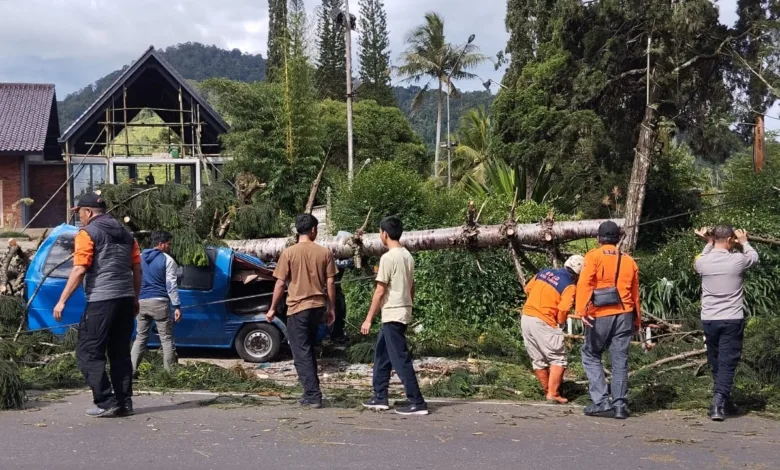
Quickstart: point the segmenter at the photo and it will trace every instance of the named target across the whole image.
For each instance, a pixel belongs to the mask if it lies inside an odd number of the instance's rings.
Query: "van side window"
[[[74,251],[74,234],[65,234],[56,239],[48,254],[44,264],[42,272],[45,275],[54,269],[54,271],[48,276],[52,278],[68,278],[73,266],[73,262],[72,258],[60,266],[56,267],[65,260],[73,255]]]
[[[213,288],[217,250],[212,247],[207,247],[206,252],[208,260],[208,266],[204,267],[190,266],[179,266],[179,271],[177,275],[177,282],[179,289],[188,290],[192,290],[209,291]]]

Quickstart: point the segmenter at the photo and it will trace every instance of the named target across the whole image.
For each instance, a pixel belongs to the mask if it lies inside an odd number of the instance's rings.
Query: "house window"
[[[82,165],[76,164],[71,164],[71,174],[73,174],[72,183],[72,190],[73,200],[70,204],[74,204],[77,199],[85,194],[93,192],[100,186],[106,183],[106,165],[102,163],[98,164],[86,164]]]

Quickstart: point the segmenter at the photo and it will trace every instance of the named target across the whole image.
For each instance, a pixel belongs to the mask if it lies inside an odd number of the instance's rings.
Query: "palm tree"
[[[470,109],[461,119],[461,123],[458,135],[459,142],[455,152],[455,158],[453,162],[453,173],[456,180],[465,181],[469,176],[482,183],[485,183],[485,170],[489,157],[488,151],[491,133],[490,120],[484,105],[477,108]]]
[[[425,22],[411,30],[407,35],[405,41],[408,47],[401,57],[402,65],[398,69],[398,74],[408,82],[418,83],[425,79],[427,82],[413,99],[412,106],[413,111],[417,109],[423,101],[432,81],[436,81],[438,86],[437,101],[437,123],[434,171],[434,177],[439,175],[439,161],[443,104],[442,94],[444,85],[448,85],[448,92],[457,92],[452,85],[452,80],[475,78],[476,76],[466,71],[482,62],[486,59],[483,55],[478,53],[478,47],[470,42],[464,47],[455,48],[447,42],[444,32],[444,20],[438,13],[428,12],[425,16]]]

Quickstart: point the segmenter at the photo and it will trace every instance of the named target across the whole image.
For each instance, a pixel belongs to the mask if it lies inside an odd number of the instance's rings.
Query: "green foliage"
[[[421,136],[429,151],[433,150],[435,146],[436,136],[437,104],[436,100],[423,100],[413,111],[412,104],[414,99],[422,89],[417,86],[394,87],[393,92],[398,105],[415,131]],[[496,97],[488,91],[464,91],[457,95],[453,94],[450,100],[450,117],[453,124],[460,122],[464,115],[471,110],[482,106],[489,108]],[[451,132],[455,132],[457,128],[453,126]]]
[[[763,383],[771,383],[780,388],[780,343],[778,339],[780,335],[780,318],[776,316],[760,318],[756,317],[748,319],[745,332],[746,339],[743,348],[743,362],[758,374],[759,380]]]
[[[502,160],[524,172],[524,185],[540,189],[559,182],[561,201],[574,201],[567,209],[576,204],[578,196],[597,184],[599,161],[609,151],[602,121],[594,111],[571,109],[569,105],[570,83],[565,78],[573,74],[571,56],[561,49],[560,42],[554,41],[540,55],[538,60],[527,65],[512,84],[512,88],[500,92],[493,107],[494,119],[491,156]]]
[[[336,23],[336,15],[343,10],[343,0],[322,0],[318,15],[318,25],[317,38],[318,56],[316,77],[318,94],[321,99],[332,99],[341,101],[345,97],[346,89],[346,46],[343,27]]]
[[[231,124],[231,132],[221,137],[225,147],[233,158],[225,170],[229,177],[245,172],[249,172],[268,185],[265,195],[287,213],[297,213],[305,204],[311,184],[319,170],[323,154],[319,141],[320,129],[314,115],[314,104],[311,98],[312,90],[294,80],[289,85],[260,83],[249,84],[217,79],[206,82],[202,85],[216,95],[218,108],[228,119]],[[304,59],[295,59],[296,66],[304,70],[307,66]]]
[[[780,179],[780,145],[771,142],[767,147],[765,170],[759,175],[753,173],[750,155],[738,156],[729,161],[725,168],[724,194],[709,201],[710,206],[692,217],[689,224],[695,227],[723,223],[742,228],[755,235],[772,235],[780,232],[780,198],[772,188]],[[687,318],[693,321],[699,316],[700,279],[693,269],[693,260],[703,247],[703,242],[697,239],[690,228],[685,228],[683,232],[670,230],[675,224],[668,223],[660,226],[670,228],[668,240],[662,247],[654,247],[653,252],[643,252],[639,254],[640,276],[643,308],[653,314],[666,318]],[[776,268],[780,260],[780,251],[777,247],[755,244],[761,259],[761,263],[745,275],[746,315],[763,317],[777,315],[775,307],[780,301],[780,292],[776,287],[780,281],[780,271]],[[669,184],[673,185],[676,179],[683,181],[691,177],[684,174],[689,171],[679,167],[668,173]]]
[[[18,408],[22,406],[26,398],[26,394],[20,376],[18,366],[14,363],[7,360],[0,360],[0,410]]]
[[[454,153],[452,167],[453,181],[464,182],[468,177],[480,183],[485,183],[485,167],[490,158],[489,154],[490,140],[492,136],[490,119],[484,106],[469,110],[461,119],[458,134],[458,143]]]
[[[360,32],[359,43],[359,59],[361,87],[357,90],[361,99],[373,100],[383,106],[396,106],[396,101],[390,83],[391,65],[389,47],[390,43],[385,8],[382,0],[359,0],[360,13],[359,28]]]
[[[421,177],[413,171],[408,170],[393,162],[378,162],[365,168],[354,180],[351,188],[342,188],[335,196],[333,203],[333,220],[336,227],[345,230],[356,230],[361,227],[370,208],[371,214],[368,225],[369,230],[373,231],[378,226],[381,219],[390,215],[399,215],[404,221],[405,229],[412,230],[424,227],[428,222],[425,216],[426,204]]]
[[[28,234],[21,232],[8,231],[4,232],[0,232],[0,238],[7,238],[24,239],[28,239],[30,238]]]
[[[496,353],[498,344],[504,343],[507,348],[517,345],[517,341],[506,342],[507,336],[498,333],[506,329],[515,338],[520,338],[516,323],[517,314],[514,310],[524,295],[515,275],[511,260],[506,250],[498,249],[473,253],[461,251],[423,252],[415,253],[415,296],[414,323],[422,329],[412,337],[416,355],[465,354],[511,356],[507,353]],[[343,287],[348,306],[349,323],[359,325],[368,310],[374,283],[362,281],[352,282],[359,274],[349,272],[345,274]],[[475,340],[484,332],[488,332],[489,341],[478,344]],[[355,351],[355,357],[369,357],[368,351]]]
[[[101,194],[109,207],[113,208],[112,215],[121,221],[129,217],[129,226],[134,230],[169,230],[174,236],[172,243],[172,254],[180,264],[203,266],[208,264],[202,239],[208,238],[208,234],[199,234],[193,224],[197,212],[190,191],[187,187],[170,183],[159,187],[155,190],[145,192],[135,197],[140,190],[133,185],[126,183],[117,185],[105,185],[101,187]],[[148,248],[148,238],[141,238],[138,242]]]
[[[361,100],[353,106],[353,124],[354,158],[357,172],[361,170],[366,171],[368,166],[380,161],[391,160],[398,160],[407,167],[418,168],[426,159],[426,149],[420,138],[413,130],[401,111],[396,107],[381,106],[370,100]],[[345,169],[347,165],[347,141],[346,104],[338,101],[326,100],[318,104],[319,122],[323,129],[322,147],[330,152],[329,164]]]
[[[634,157],[640,126],[645,114],[647,91],[644,81],[648,37],[652,38],[651,56],[653,77],[650,98],[658,112],[659,137],[653,153],[654,165],[644,208],[646,217],[658,217],[698,207],[689,192],[701,182],[690,174],[687,154],[710,161],[721,162],[734,150],[735,135],[729,128],[732,96],[723,77],[730,71],[730,57],[723,47],[728,31],[718,20],[717,8],[708,0],[687,1],[683,7],[660,1],[634,2],[576,2],[569,0],[551,0],[531,3],[519,0],[509,0],[506,21],[510,36],[506,51],[512,57],[503,84],[492,110],[494,137],[490,155],[534,173],[545,164],[556,168],[553,180],[567,191],[560,201],[574,201],[572,210],[580,210],[590,217],[606,216],[600,200],[616,186],[625,188]],[[651,227],[642,231],[644,244],[662,241],[664,233]],[[664,228],[688,227],[691,219],[680,218]]]
[[[452,81],[476,78],[474,74],[467,71],[476,67],[486,59],[479,51],[478,47],[470,42],[463,46],[454,46],[447,42],[444,31],[444,19],[436,12],[427,12],[424,18],[425,22],[409,31],[405,40],[407,47],[400,59],[402,63],[397,69],[400,77],[416,85],[424,81],[425,83],[412,100],[410,109],[414,112],[424,101],[431,82],[435,83],[437,106],[436,120],[435,161],[434,176],[438,176],[440,171],[439,162],[443,96],[442,92],[445,86],[449,94],[457,93]]]
[[[168,153],[171,144],[180,144],[182,139],[168,127],[156,127],[165,122],[153,111],[145,108],[139,112],[132,122],[134,124],[150,124],[154,127],[145,127],[137,126],[125,128],[114,137],[114,143],[120,143],[125,141],[125,134],[130,145],[126,147],[118,145],[112,149],[117,155],[149,155],[155,153]],[[166,168],[150,169],[150,171],[158,182],[166,180]],[[125,176],[129,179],[129,172]]]
[[[37,390],[67,389],[84,387],[86,384],[80,371],[74,354],[67,354],[53,360],[46,365],[34,367],[26,367],[21,370],[21,375],[25,388]]]
[[[696,166],[695,159],[686,145],[670,142],[668,134],[662,131],[659,139],[663,145],[656,156],[649,178],[647,195],[643,208],[642,219],[646,221],[698,211],[704,207],[704,202],[699,196],[702,188],[707,188],[707,182],[703,173]],[[659,246],[666,240],[666,234],[678,230],[690,229],[695,218],[695,214],[672,218],[664,223],[646,225],[641,228],[639,242],[640,246]]]
[[[268,4],[269,14],[269,30],[268,35],[266,73],[268,81],[273,82],[281,82],[284,78],[284,61],[285,53],[289,43],[287,25],[288,20],[287,11],[287,0],[269,0]]]
[[[692,233],[680,233],[665,245],[653,254],[639,253],[640,291],[640,297],[642,301],[642,309],[658,317],[675,319],[686,318],[692,321],[699,316],[699,300],[701,289],[701,278],[693,271],[693,262],[696,255],[701,251],[702,245]]]
[[[522,289],[517,280],[509,254],[504,248],[473,253],[463,251],[439,252],[423,252],[416,255],[415,284],[415,319],[423,325],[423,336],[427,330],[430,340],[437,336],[439,329],[448,325],[472,325],[480,331],[489,326],[508,328],[512,326],[517,315],[514,309],[518,306],[523,295]]]
[[[261,393],[289,391],[289,388],[278,385],[266,380],[259,380],[255,374],[248,372],[240,366],[228,369],[209,363],[197,362],[173,367],[169,372],[163,368],[161,354],[155,354],[147,354],[145,359],[139,366],[139,384],[145,388],[155,390],[210,390],[218,392],[228,392]]]

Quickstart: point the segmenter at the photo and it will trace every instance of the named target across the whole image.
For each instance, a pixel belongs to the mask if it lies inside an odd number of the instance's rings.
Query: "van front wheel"
[[[242,327],[237,336],[235,342],[235,347],[236,351],[241,358],[248,362],[257,363],[269,362],[275,358],[280,350],[281,342],[281,336],[279,330],[273,325],[266,323],[251,323]]]

